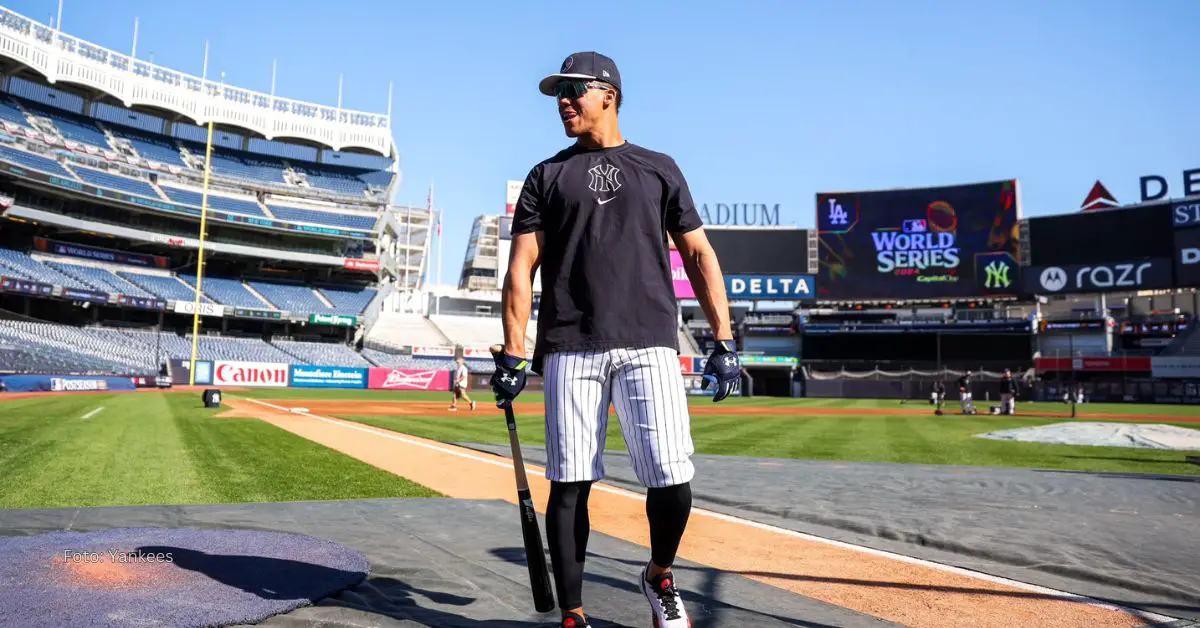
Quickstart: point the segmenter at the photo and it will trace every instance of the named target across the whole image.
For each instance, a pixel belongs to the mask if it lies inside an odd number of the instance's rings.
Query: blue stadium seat
[[[167,277],[137,273],[118,271],[118,275],[124,278],[163,300],[172,300],[195,301],[195,290],[178,280],[175,276]],[[209,303],[213,301],[202,294],[201,303]]]
[[[373,287],[354,291],[322,287],[318,289],[335,307],[335,311],[342,314],[358,316],[364,310],[377,293]]]
[[[153,298],[152,294],[106,269],[102,268],[58,261],[47,261],[45,264],[59,271],[80,281],[95,290],[106,292],[140,297]]]
[[[27,127],[31,126],[24,112],[7,99],[0,98],[0,119],[15,123]]]
[[[24,252],[0,248],[0,275],[14,277],[49,284],[85,290],[90,289],[87,285],[61,272],[34,259]]]
[[[0,146],[0,158],[5,161],[48,173],[71,179],[76,179],[56,161],[52,159],[5,146]]]
[[[209,208],[219,210],[248,215],[266,217],[265,213],[256,201],[248,198],[244,199],[239,199],[217,195],[210,193],[208,199]],[[164,185],[161,187],[168,197],[178,203],[201,207],[203,200],[203,193],[175,188]]]
[[[372,231],[378,218],[374,216],[351,215],[339,214],[317,210],[291,207],[269,204],[268,206],[273,214],[282,221],[299,222],[366,231]]]
[[[104,133],[93,120],[80,115],[31,102],[25,102],[24,105],[27,110],[34,115],[49,118],[65,138],[92,145],[108,150],[112,150]]]
[[[333,311],[321,302],[310,287],[292,284],[282,284],[253,281],[247,281],[250,286],[279,309],[286,311],[304,313],[332,313]]]
[[[209,276],[205,276],[202,285],[202,293],[214,301],[223,305],[237,307],[257,309],[268,309],[268,305],[264,303],[246,289],[241,280]],[[179,278],[189,285],[194,287],[196,283],[195,275],[180,274]]]
[[[301,342],[294,341],[276,340],[273,345],[296,358],[291,362],[322,366],[361,367],[366,368],[373,365],[366,360],[356,351],[348,345],[337,343]]]
[[[148,182],[123,176],[83,167],[78,165],[73,165],[74,170],[78,173],[79,177],[86,182],[99,187],[126,192],[155,199],[161,199]]]
[[[146,159],[181,167],[186,167],[178,147],[167,137],[122,128],[112,124],[110,128],[114,136],[128,140],[139,154]]]

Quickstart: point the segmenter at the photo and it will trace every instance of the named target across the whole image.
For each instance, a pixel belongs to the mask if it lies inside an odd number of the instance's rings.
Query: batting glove
[[[707,390],[710,383],[715,387],[714,392],[713,402],[717,403],[737,391],[740,386],[741,376],[740,363],[736,352],[729,348],[728,341],[718,341],[717,346],[707,359],[703,375],[702,390]]]
[[[501,408],[510,405],[526,385],[526,367],[528,363],[524,358],[519,358],[502,352],[495,354],[496,369],[490,381],[496,400],[497,407]]]

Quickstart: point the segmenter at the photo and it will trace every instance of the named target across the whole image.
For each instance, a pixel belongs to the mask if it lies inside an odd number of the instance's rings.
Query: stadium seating
[[[441,358],[419,357],[388,353],[368,348],[364,348],[361,354],[380,367],[401,368],[448,370],[454,370],[456,366],[455,360],[448,358]]]
[[[341,314],[357,316],[362,313],[376,293],[376,289],[370,288],[354,291],[329,288],[318,288],[321,294],[334,305],[334,310]]]
[[[0,146],[0,159],[5,161],[66,178],[75,179],[75,177],[53,159],[5,146]]]
[[[249,198],[238,199],[209,193],[208,204],[210,209],[255,216],[267,217],[265,213],[256,200]],[[161,188],[171,200],[178,203],[199,207],[203,206],[203,193],[165,186]]]
[[[361,367],[366,368],[373,365],[352,348],[344,344],[330,343],[275,340],[272,345],[294,357],[290,362],[324,366]]]
[[[331,313],[331,309],[321,302],[310,287],[293,284],[283,284],[249,281],[248,284],[277,308],[285,311],[311,313]]]
[[[147,181],[126,177],[84,167],[77,165],[73,165],[73,170],[86,182],[99,187],[130,193],[156,199],[161,198]]]
[[[237,307],[257,309],[269,309],[269,305],[264,303],[248,290],[240,280],[208,276],[204,276],[202,287],[203,295],[222,305]],[[194,289],[196,282],[196,275],[179,274],[180,279]]]
[[[15,123],[27,127],[31,126],[24,112],[7,99],[0,99],[0,119]]]
[[[368,333],[367,340],[381,345],[397,347],[412,346],[447,346],[453,344],[441,331],[426,318],[420,315],[391,312],[381,312]]]
[[[201,335],[197,344],[197,359],[214,360],[249,361],[284,363],[294,362],[294,358],[259,338],[248,338],[227,336]],[[155,350],[156,342],[161,342],[161,350],[164,357],[185,359],[190,358],[192,346],[191,335],[182,336],[168,332],[159,335],[152,331],[119,330],[128,339],[153,355]]]
[[[115,126],[110,126],[110,130],[114,136],[128,140],[137,152],[146,159],[181,167],[186,167],[178,147],[167,137],[126,129]]]
[[[33,115],[50,119],[53,124],[64,138],[96,146],[108,150],[112,149],[104,133],[94,121],[86,117],[56,108],[29,101],[23,101],[24,108]]]
[[[253,181],[259,181],[276,184],[285,184],[283,161],[274,160],[266,156],[256,157],[242,152],[214,148],[212,154],[212,168],[215,173],[225,176]],[[192,142],[184,142],[185,147],[201,162],[205,157],[206,145]]]
[[[87,285],[51,267],[45,265],[35,260],[25,253],[8,249],[0,249],[0,275],[14,276],[18,278],[50,284],[85,290],[89,289]]]
[[[345,171],[329,169],[323,169],[313,166],[305,167],[293,166],[294,170],[304,173],[307,181],[313,188],[320,188],[343,194],[360,196],[367,190],[367,184],[361,179]]]
[[[118,275],[126,279],[159,298],[165,300],[172,300],[195,301],[195,289],[182,282],[174,276],[167,277],[158,275],[152,275],[122,271],[118,271]],[[201,303],[211,303],[212,300],[202,295]]]
[[[281,220],[296,222],[301,222],[350,229],[365,230],[369,231],[373,229],[377,221],[377,216],[350,215],[328,212],[324,211],[267,204],[272,213]]]
[[[37,322],[6,320],[0,320],[0,333],[6,340],[23,348],[55,354],[63,359],[62,368],[68,368],[73,372],[81,370],[114,372],[145,371],[156,372],[154,351],[147,353],[144,347],[124,341],[119,330],[94,327],[85,328]]]
[[[44,264],[61,272],[98,291],[141,297],[152,298],[152,294],[106,269],[97,267],[58,261],[45,261]]]

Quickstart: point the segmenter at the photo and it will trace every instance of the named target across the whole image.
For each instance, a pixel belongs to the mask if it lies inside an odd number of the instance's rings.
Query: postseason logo
[[[932,269],[945,269],[949,271],[957,268],[962,261],[954,230],[931,229],[927,218],[903,220],[901,229],[883,229],[871,233],[877,256],[877,270],[881,273],[892,273],[896,275],[921,275],[920,281],[956,281],[957,277],[952,272],[941,275],[927,275],[921,271]]]

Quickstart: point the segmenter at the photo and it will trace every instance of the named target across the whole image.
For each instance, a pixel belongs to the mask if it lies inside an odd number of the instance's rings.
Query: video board
[[[1171,203],[1028,218],[1029,265],[1036,267],[1043,267],[1134,262],[1140,260],[1170,258],[1172,254],[1172,207]]]
[[[818,295],[819,300],[912,300],[1016,296],[1020,287],[1017,253],[1019,206],[1015,179],[973,184],[931,188],[817,194],[816,202],[819,250]]]
[[[723,273],[728,274],[802,274],[808,272],[808,229],[759,229],[725,228],[706,226],[705,233],[715,251]]]

